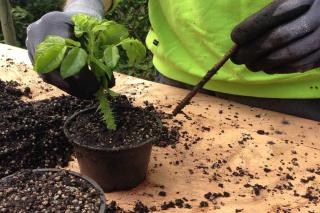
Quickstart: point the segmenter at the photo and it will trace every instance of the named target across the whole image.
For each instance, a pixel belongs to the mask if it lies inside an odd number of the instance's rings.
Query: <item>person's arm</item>
[[[108,10],[112,5],[112,0],[67,0],[65,4],[64,11],[65,12],[70,14],[83,13],[93,16],[97,16],[99,17],[103,16],[104,12]]]

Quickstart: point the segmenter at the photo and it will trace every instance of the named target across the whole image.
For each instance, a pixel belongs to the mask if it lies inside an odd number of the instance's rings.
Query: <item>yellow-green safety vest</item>
[[[161,0],[149,0],[149,15],[152,28],[147,37],[146,42],[148,47],[154,55],[153,62],[158,71],[163,75],[171,79],[192,85],[195,85],[215,63],[219,61],[224,54],[233,46],[230,36],[232,29],[245,18],[259,10],[271,2],[271,0]],[[293,99],[307,99],[320,98],[320,69],[315,69],[304,73],[284,74],[276,74],[272,75],[261,72],[254,73],[250,71],[244,66],[235,65],[230,61],[205,85],[205,89],[230,94],[255,97]]]

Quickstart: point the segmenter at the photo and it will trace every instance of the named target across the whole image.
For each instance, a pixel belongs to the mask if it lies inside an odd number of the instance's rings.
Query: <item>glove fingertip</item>
[[[247,69],[248,69],[253,72],[257,72],[261,71],[261,67],[260,69],[256,64],[252,63],[253,64],[246,64]]]
[[[241,50],[239,50],[235,53],[237,54],[235,54],[230,58],[233,63],[237,65],[239,65],[246,64],[247,62],[245,58],[247,57],[243,57],[243,54]]]
[[[240,61],[238,60],[237,56],[232,56],[230,59],[232,63],[236,64],[237,65],[241,65]]]
[[[241,34],[241,29],[240,31],[239,27],[235,27],[232,31],[231,34],[231,38],[233,42],[239,45],[243,44],[242,39],[243,41]]]

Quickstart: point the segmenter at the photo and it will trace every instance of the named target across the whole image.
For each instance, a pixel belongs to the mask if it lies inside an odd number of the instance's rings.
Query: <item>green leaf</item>
[[[97,37],[97,45],[101,46],[110,45],[115,45],[121,42],[122,40],[127,38],[129,34],[128,30],[122,25],[112,21],[104,21],[93,29],[95,32],[99,32],[98,36]]]
[[[139,40],[131,38],[130,38],[123,40],[121,43],[122,48],[126,51],[127,56],[129,60],[128,64],[133,64],[141,62],[145,59],[146,53],[146,49],[145,47]]]
[[[79,14],[72,16],[72,18],[71,18],[74,23],[74,31],[75,35],[78,39],[80,37],[85,33],[90,33],[93,28],[101,22],[101,20],[95,17],[82,14]]]
[[[65,44],[66,42],[65,43],[65,38],[63,38],[59,36],[54,36],[50,35],[46,37],[44,41],[37,46],[37,48],[40,48],[45,47],[49,45],[60,44]]]
[[[44,41],[37,45],[36,50],[36,54],[39,53],[44,53],[42,52],[46,51],[53,46],[60,45],[65,45],[66,43],[64,38],[57,36],[47,36]]]
[[[73,47],[68,53],[64,59],[61,66],[60,73],[63,79],[67,78],[71,76],[75,75],[80,72],[82,68],[86,65],[88,55],[84,49],[77,47]]]
[[[106,48],[104,52],[104,56],[103,58],[106,65],[111,69],[112,69],[117,66],[118,63],[120,58],[119,51],[117,47],[118,46],[110,46]]]
[[[97,93],[96,96],[99,102],[99,106],[98,108],[102,114],[102,119],[103,121],[106,125],[109,130],[116,130],[116,125],[115,120],[113,115],[112,110],[106,97],[104,93],[104,89],[102,88],[100,88]]]
[[[64,57],[67,47],[65,43],[65,39],[57,36],[48,36],[43,42],[38,45],[36,49],[35,60],[35,64],[34,69],[39,73],[43,74],[48,73],[53,71],[59,67]]]

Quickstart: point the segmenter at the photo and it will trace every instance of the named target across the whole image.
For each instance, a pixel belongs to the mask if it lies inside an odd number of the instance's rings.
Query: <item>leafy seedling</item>
[[[109,88],[108,82],[113,78],[113,72],[117,66],[121,56],[118,49],[122,48],[125,52],[128,59],[128,64],[131,65],[138,63],[144,60],[146,53],[145,46],[139,41],[130,37],[127,29],[122,25],[112,21],[89,16],[83,14],[79,14],[72,17],[74,24],[74,33],[77,40],[68,39],[57,36],[49,36],[41,43],[36,47],[35,63],[34,70],[41,74],[45,74],[60,69],[60,76],[64,79],[77,75],[85,66],[92,71],[100,83],[100,88],[96,94],[96,97],[99,102],[99,109],[102,114],[102,118],[106,126],[110,130],[116,130],[116,125],[115,120],[108,100],[105,93],[111,95],[115,94]]]

